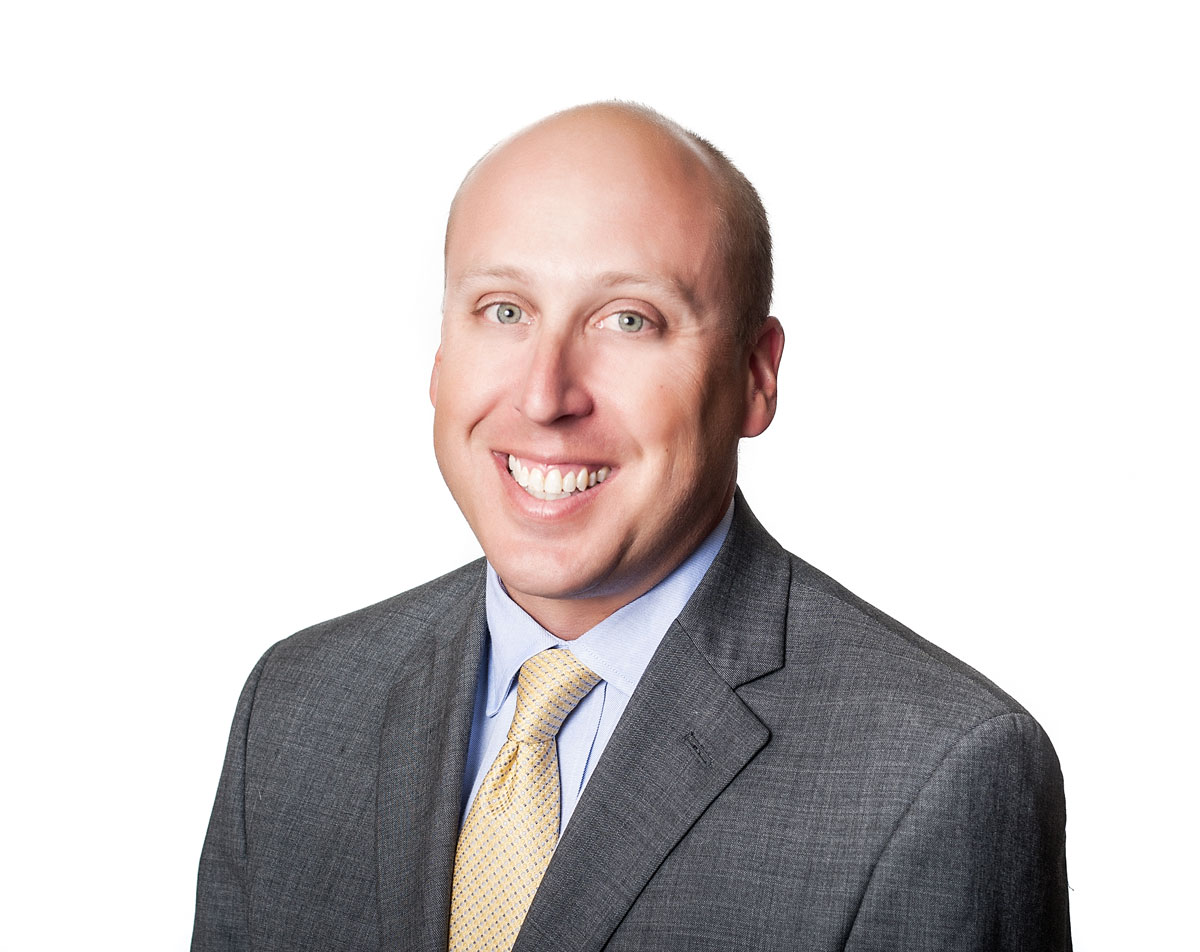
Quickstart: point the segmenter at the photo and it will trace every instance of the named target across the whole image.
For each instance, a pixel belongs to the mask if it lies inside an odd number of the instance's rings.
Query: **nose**
[[[592,401],[587,381],[587,365],[582,352],[582,342],[568,332],[547,331],[536,335],[528,341],[528,356],[523,378],[517,390],[517,410],[531,422],[547,425],[571,418],[585,416],[592,411]]]

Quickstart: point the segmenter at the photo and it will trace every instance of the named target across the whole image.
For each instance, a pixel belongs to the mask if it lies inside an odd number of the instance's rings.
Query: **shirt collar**
[[[487,567],[486,610],[489,633],[489,649],[486,714],[493,717],[505,701],[524,662],[537,653],[551,647],[569,647],[578,659],[616,690],[631,695],[668,628],[682,610],[710,566],[727,535],[732,518],[732,501],[718,524],[689,557],[655,587],[617,611],[573,641],[565,641],[548,632],[511,599],[490,562]]]

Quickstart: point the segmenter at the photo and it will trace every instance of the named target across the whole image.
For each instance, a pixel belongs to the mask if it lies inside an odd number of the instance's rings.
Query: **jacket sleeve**
[[[1050,740],[1029,715],[1013,713],[986,720],[967,733],[938,766],[894,831],[872,874],[847,942],[846,950],[1026,950],[1032,952],[1071,950],[1065,855],[1065,807],[1061,771]]]
[[[255,696],[261,675],[270,654],[269,650],[252,671],[241,693],[230,734],[223,768],[199,866],[195,920],[191,947],[194,952],[226,952],[249,949],[248,909],[249,899],[247,835],[245,821],[246,749]]]

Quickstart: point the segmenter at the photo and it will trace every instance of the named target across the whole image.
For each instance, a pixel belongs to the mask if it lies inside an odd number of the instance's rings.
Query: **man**
[[[439,467],[488,558],[401,596],[298,634],[271,649],[252,673],[239,705],[201,867],[194,949],[318,949],[1069,949],[1061,776],[1049,740],[1023,708],[992,684],[778,547],[736,492],[737,444],[771,424],[784,332],[769,314],[770,255],[765,216],[754,190],[715,148],[647,109],[605,103],[559,113],[497,146],[471,171],[454,200],[447,232],[444,322],[430,387]]]

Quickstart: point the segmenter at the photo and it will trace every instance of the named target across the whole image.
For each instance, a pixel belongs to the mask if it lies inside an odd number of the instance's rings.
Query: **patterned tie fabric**
[[[505,742],[484,778],[462,830],[456,852],[451,913],[450,952],[509,952],[557,843],[560,813],[560,782],[555,738],[564,719],[601,678],[564,649],[547,649],[526,661],[519,674],[516,711]]]

